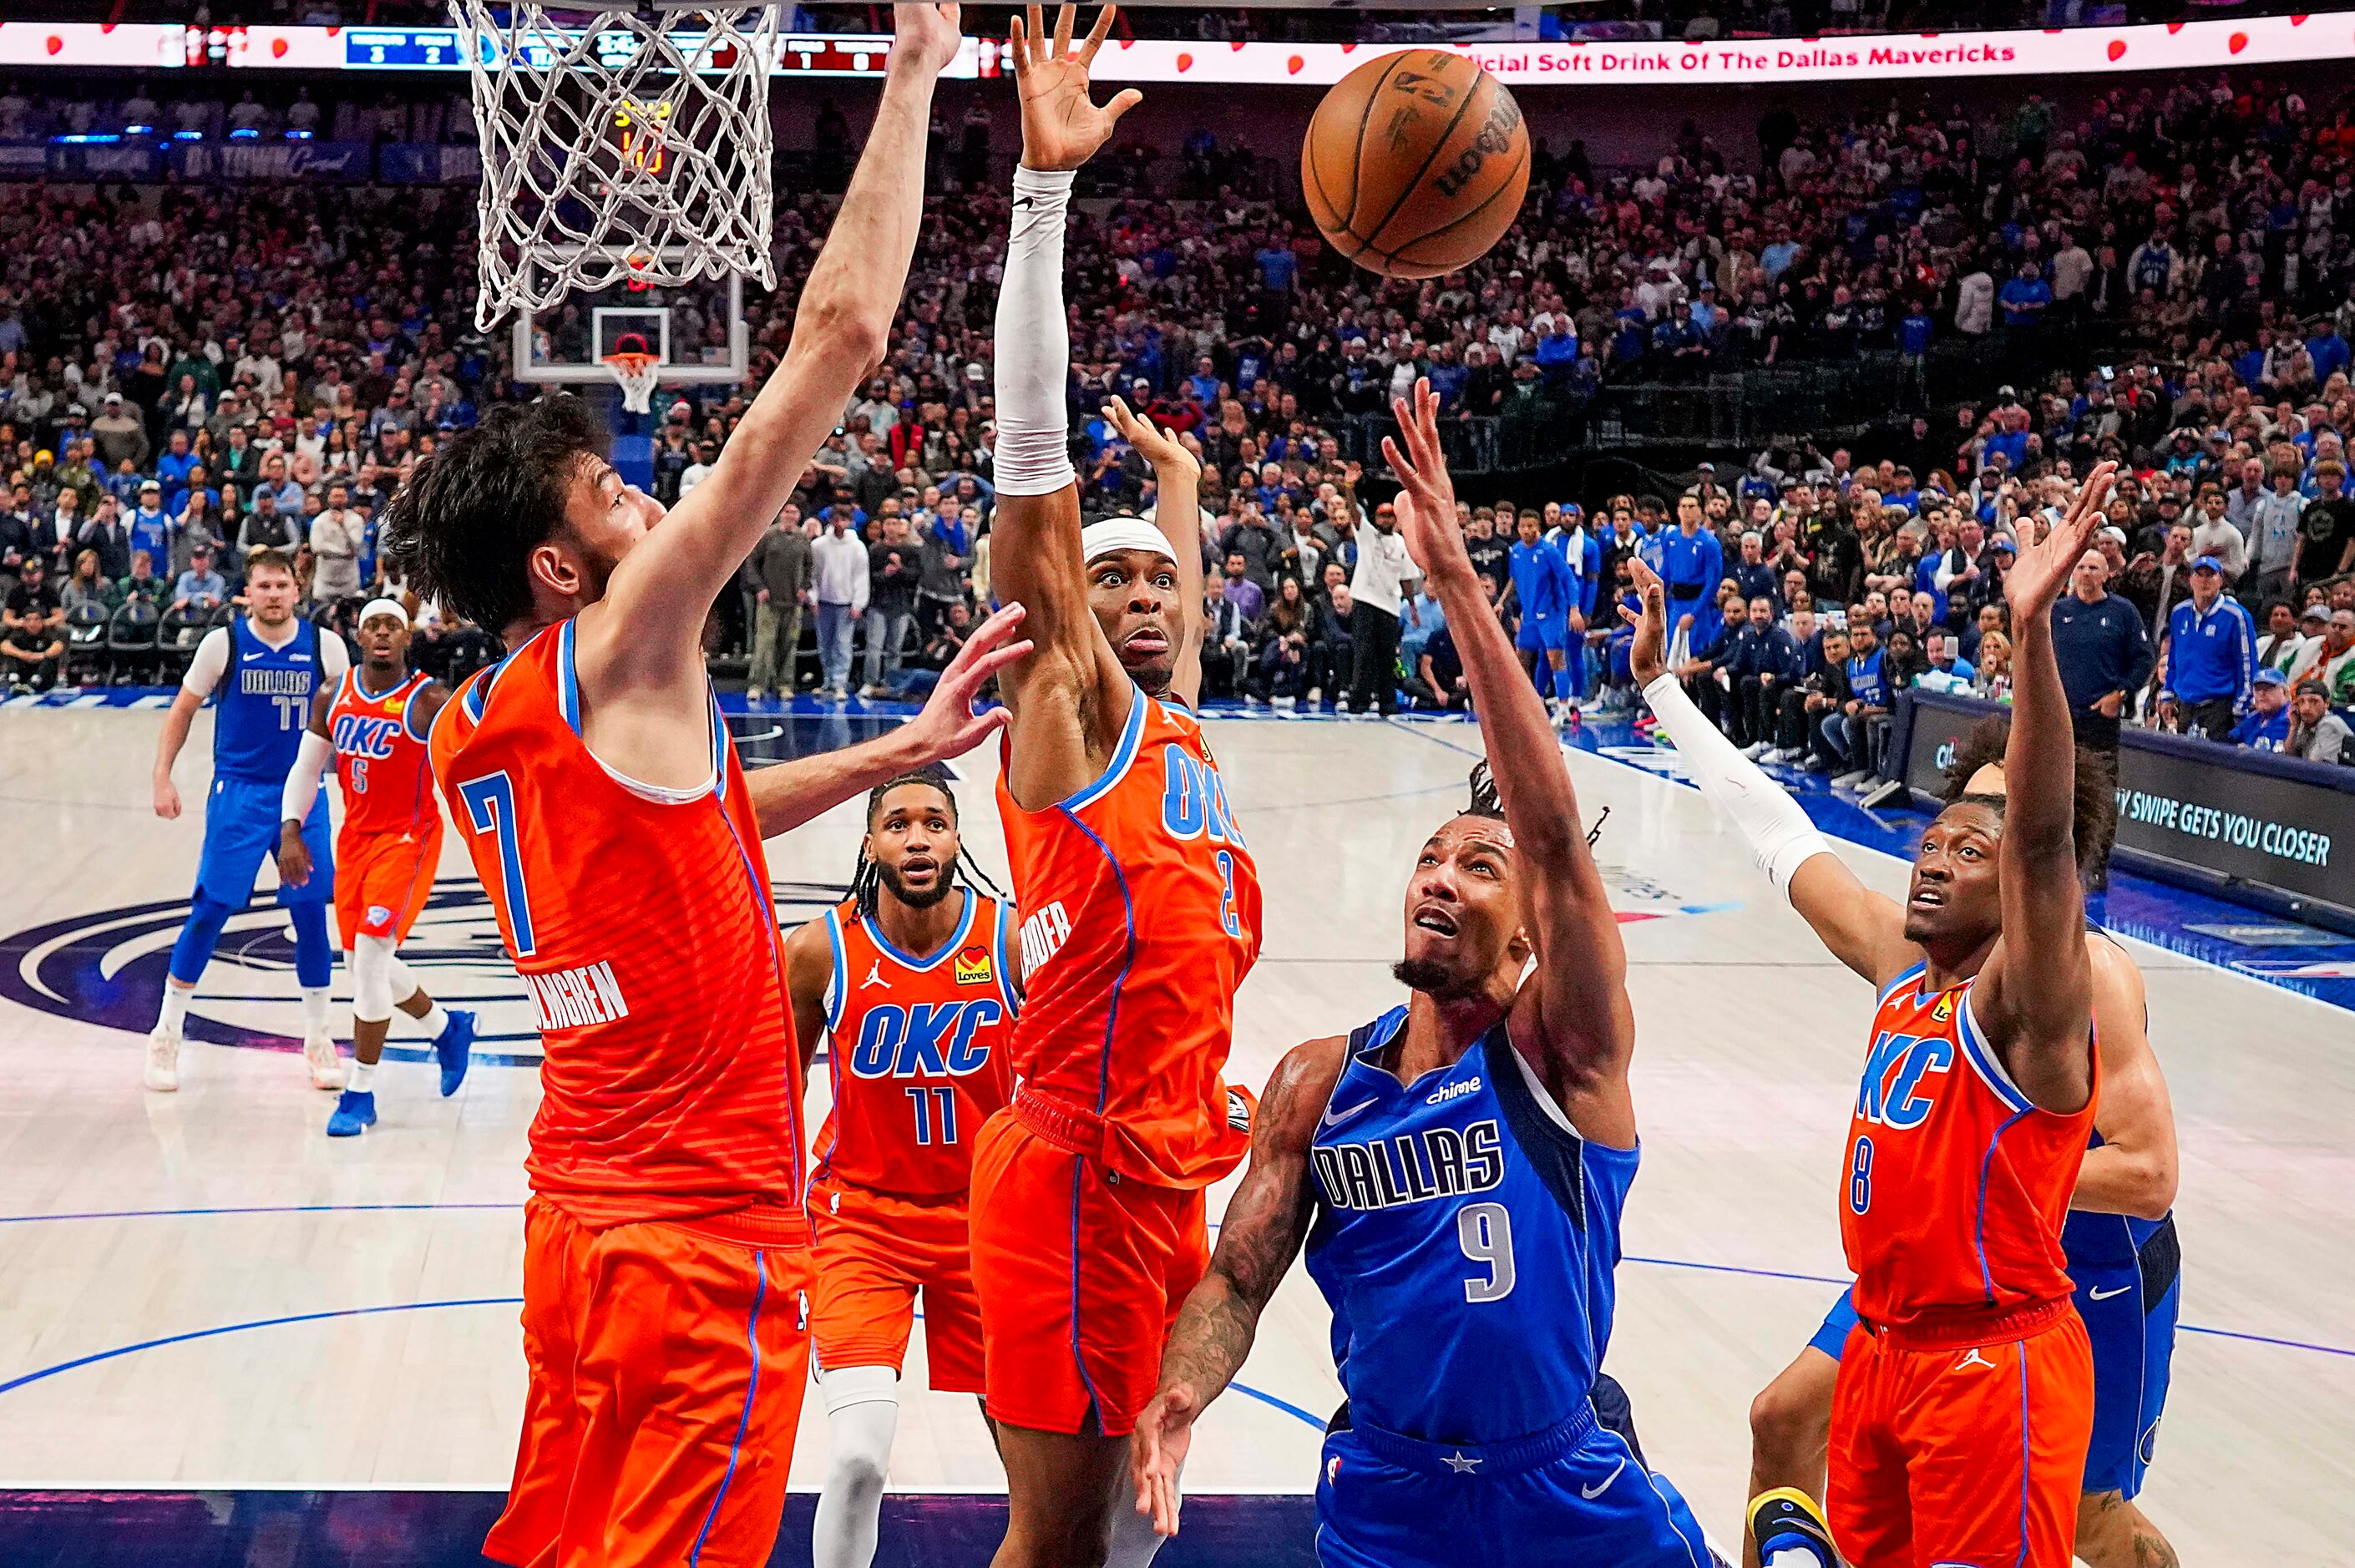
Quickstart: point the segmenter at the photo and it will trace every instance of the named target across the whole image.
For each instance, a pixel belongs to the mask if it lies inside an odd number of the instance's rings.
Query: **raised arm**
[[[1153,466],[1157,492],[1154,522],[1168,543],[1177,566],[1181,620],[1170,693],[1190,708],[1198,705],[1200,684],[1200,653],[1207,630],[1199,495],[1201,464],[1173,433],[1156,427],[1150,418],[1132,411],[1124,399],[1114,396],[1104,410],[1122,435]]]
[[[828,1031],[828,996],[836,977],[833,948],[824,916],[799,927],[784,943],[788,995],[805,1086],[818,1041]]]
[[[932,762],[961,756],[982,743],[1006,724],[1007,710],[996,706],[976,715],[972,706],[991,678],[1030,652],[1030,641],[1015,638],[1026,618],[1023,606],[1013,603],[995,613],[975,630],[945,671],[917,716],[882,736],[847,748],[820,753],[747,772],[747,782],[762,839],[777,836],[893,777]]]
[[[959,48],[957,5],[895,5],[895,34],[883,91],[859,164],[800,298],[787,355],[752,402],[713,470],[614,569],[605,598],[580,618],[580,658],[585,681],[602,697],[641,688],[670,693],[702,680],[701,612],[729,582],[784,502],[855,389],[885,351],[922,220],[924,151],[934,82]]]
[[[2066,518],[2019,556],[2006,582],[2014,620],[2012,718],[2005,758],[2006,804],[1998,853],[2002,932],[1979,971],[1970,1006],[2020,1092],[2041,1108],[2068,1114],[2082,1107],[2092,1091],[2092,975],[2083,938],[2084,913],[2073,832],[2076,763],[2073,729],[2051,640],[2051,609],[2099,523],[2115,465],[2105,462],[2093,471]]]
[[[1619,615],[1636,628],[1630,665],[1657,719],[1675,743],[1688,773],[1711,804],[1748,841],[1757,863],[1838,960],[1879,990],[1917,961],[1920,950],[1903,938],[1903,912],[1895,901],[1866,888],[1785,790],[1750,760],[1700,711],[1665,664],[1666,633],[1663,586],[1655,570],[1640,557],[1631,557],[1630,566],[1644,608],[1639,616],[1620,606]]]
[[[2086,1153],[2070,1204],[2071,1208],[2156,1221],[2166,1216],[2175,1200],[2179,1176],[2177,1137],[2168,1088],[2147,1036],[2145,987],[2138,969],[2122,949],[2104,936],[2089,933],[2085,939],[2092,969],[2096,1044],[2102,1064],[2101,1097],[2094,1122],[2103,1142]]]
[[[1020,97],[1024,153],[1015,176],[1011,226],[996,326],[997,431],[994,471],[997,493],[991,559],[993,590],[1001,602],[1024,604],[1035,652],[1008,670],[1004,686],[1016,736],[1010,787],[1018,801],[1035,810],[1084,788],[1109,758],[1129,712],[1131,683],[1092,612],[1076,475],[1070,461],[1067,397],[1071,345],[1062,288],[1064,224],[1074,172],[1109,138],[1119,117],[1141,97],[1131,89],[1099,109],[1089,98],[1088,68],[1108,32],[1115,10],[1107,5],[1080,47],[1072,48],[1073,6],[1060,6],[1052,38],[1045,35],[1038,5],[1013,19],[1009,38]]]
[[[1345,1063],[1347,1038],[1328,1036],[1296,1047],[1280,1062],[1255,1115],[1250,1162],[1224,1215],[1209,1269],[1185,1301],[1163,1353],[1158,1391],[1138,1420],[1130,1457],[1138,1513],[1150,1515],[1156,1533],[1174,1536],[1178,1525],[1178,1477],[1190,1445],[1191,1429],[1208,1405],[1227,1387],[1249,1354],[1262,1313],[1303,1246],[1316,1205],[1309,1159],[1315,1132]]]
[[[1605,886],[1587,843],[1571,779],[1549,717],[1499,620],[1491,615],[1464,542],[1437,426],[1438,404],[1426,381],[1417,380],[1412,404],[1394,403],[1401,437],[1384,439],[1384,456],[1403,486],[1396,502],[1402,538],[1453,629],[1511,839],[1524,895],[1523,918],[1535,950],[1537,971],[1523,985],[1510,1014],[1511,1039],[1582,1134],[1615,1147],[1634,1148],[1636,1128],[1625,1075],[1635,1040],[1632,1007],[1626,993],[1625,950]]]

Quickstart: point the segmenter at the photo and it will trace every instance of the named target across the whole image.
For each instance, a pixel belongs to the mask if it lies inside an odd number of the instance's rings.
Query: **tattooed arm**
[[[1157,1534],[1177,1534],[1179,1503],[1178,1475],[1189,1447],[1192,1425],[1239,1371],[1250,1351],[1261,1313],[1300,1252],[1315,1211],[1308,1156],[1315,1130],[1344,1065],[1348,1040],[1331,1036],[1297,1046],[1281,1061],[1258,1109],[1250,1163],[1222,1220],[1220,1239],[1208,1274],[1188,1297],[1164,1351],[1158,1393],[1139,1419],[1130,1457],[1140,1513],[1150,1514]]]

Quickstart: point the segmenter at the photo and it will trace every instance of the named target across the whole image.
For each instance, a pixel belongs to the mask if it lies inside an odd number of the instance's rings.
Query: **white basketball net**
[[[653,355],[618,354],[607,356],[604,362],[622,391],[623,408],[630,413],[644,414],[651,410],[651,399],[662,375],[660,362]]]
[[[779,15],[776,5],[721,5],[695,10],[561,12],[585,25],[557,23],[541,5],[451,0],[468,53],[481,152],[478,326],[485,330],[511,309],[545,310],[572,294],[627,281],[663,288],[741,271],[773,288],[770,86]]]

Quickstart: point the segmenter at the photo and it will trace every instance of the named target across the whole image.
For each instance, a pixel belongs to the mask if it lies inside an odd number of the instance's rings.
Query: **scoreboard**
[[[468,69],[464,35],[456,27],[398,27],[357,26],[344,28],[330,43],[339,47],[338,58],[313,62],[330,69],[411,72]],[[776,38],[773,74],[879,78],[884,75],[890,42],[888,35],[781,35]],[[602,65],[623,64],[639,46],[637,37],[625,28],[596,34],[588,39]],[[976,40],[967,38],[957,60],[944,75],[970,77],[980,74]],[[541,69],[556,62],[557,49],[537,45],[527,57],[526,64]],[[683,53],[692,53],[698,38],[695,33],[672,33]],[[485,65],[497,66],[496,39],[484,39]],[[567,41],[581,39],[585,35],[573,33]]]

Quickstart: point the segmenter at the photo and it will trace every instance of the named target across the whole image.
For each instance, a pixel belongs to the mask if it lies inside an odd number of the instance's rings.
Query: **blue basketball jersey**
[[[2137,1263],[2145,1242],[2169,1224],[2172,1214],[2157,1221],[2071,1209],[2066,1216],[2062,1232],[2062,1245],[2073,1276],[2083,1266],[2123,1266]],[[2104,1141],[2096,1130],[2090,1139],[2089,1148],[2101,1148]]]
[[[229,662],[218,686],[214,736],[214,768],[216,777],[281,784],[293,766],[320,679],[319,634],[313,623],[297,619],[295,637],[282,648],[273,648],[254,632],[246,618],[240,616],[230,625]]]
[[[1355,1422],[1433,1443],[1488,1444],[1551,1427],[1584,1407],[1610,1337],[1622,1210],[1639,1155],[1582,1140],[1512,1045],[1502,1021],[1454,1064],[1404,1085],[1382,1064],[1407,1014],[1401,1006],[1351,1034],[1348,1056],[1311,1144],[1320,1208],[1306,1242],[1305,1266],[1333,1308],[1333,1353]]]

